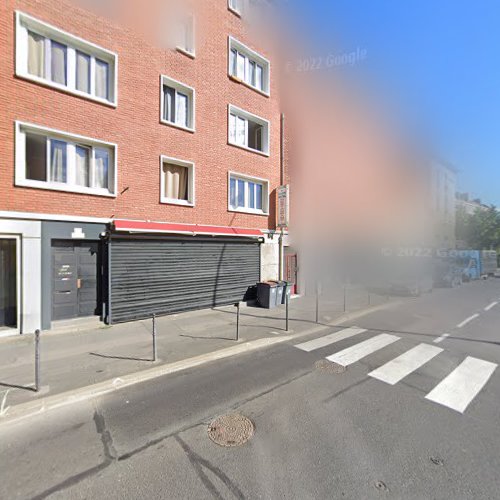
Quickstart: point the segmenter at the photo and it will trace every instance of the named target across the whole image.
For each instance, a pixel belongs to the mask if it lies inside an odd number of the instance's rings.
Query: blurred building
[[[469,215],[473,215],[477,211],[487,211],[489,208],[489,206],[481,202],[482,201],[478,198],[471,199],[469,193],[457,193],[456,198],[456,210],[463,210],[465,214]]]

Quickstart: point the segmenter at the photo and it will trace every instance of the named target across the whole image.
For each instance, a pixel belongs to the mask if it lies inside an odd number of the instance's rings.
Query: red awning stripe
[[[261,230],[229,227],[212,226],[208,226],[193,224],[187,224],[165,223],[140,221],[120,220],[114,220],[113,223],[115,231],[130,232],[161,233],[188,234],[193,235],[202,234],[224,236],[262,237],[263,233]]]

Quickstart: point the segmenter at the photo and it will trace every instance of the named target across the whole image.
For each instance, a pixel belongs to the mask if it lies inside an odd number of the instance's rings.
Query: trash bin
[[[284,302],[282,302],[284,294],[284,282],[282,281],[273,281],[276,285],[277,289],[276,290],[276,305],[278,306],[282,304]]]
[[[293,283],[292,282],[284,281],[280,283],[284,284],[283,285],[283,289],[282,304],[285,304],[286,302],[286,297],[288,296],[289,300],[291,296],[291,292],[293,285]]]
[[[258,302],[261,307],[270,309],[276,307],[277,303],[277,291],[279,288],[276,282],[259,282],[257,285],[257,298]]]

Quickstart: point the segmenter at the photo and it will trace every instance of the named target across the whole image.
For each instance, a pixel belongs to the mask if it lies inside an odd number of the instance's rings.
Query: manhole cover
[[[344,373],[347,369],[346,367],[330,361],[323,359],[315,362],[315,369],[320,372],[332,374],[337,374]]]
[[[218,445],[227,447],[240,446],[247,442],[254,435],[254,425],[249,419],[239,414],[229,414],[216,418],[208,427],[208,435],[210,439]]]

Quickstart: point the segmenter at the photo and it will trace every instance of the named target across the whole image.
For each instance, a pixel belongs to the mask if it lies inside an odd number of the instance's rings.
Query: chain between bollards
[[[40,330],[37,329],[35,332],[35,392],[39,392],[40,388]]]
[[[156,327],[156,314],[152,314],[152,333],[153,353],[153,362],[157,362],[157,351],[156,332],[157,334]]]

